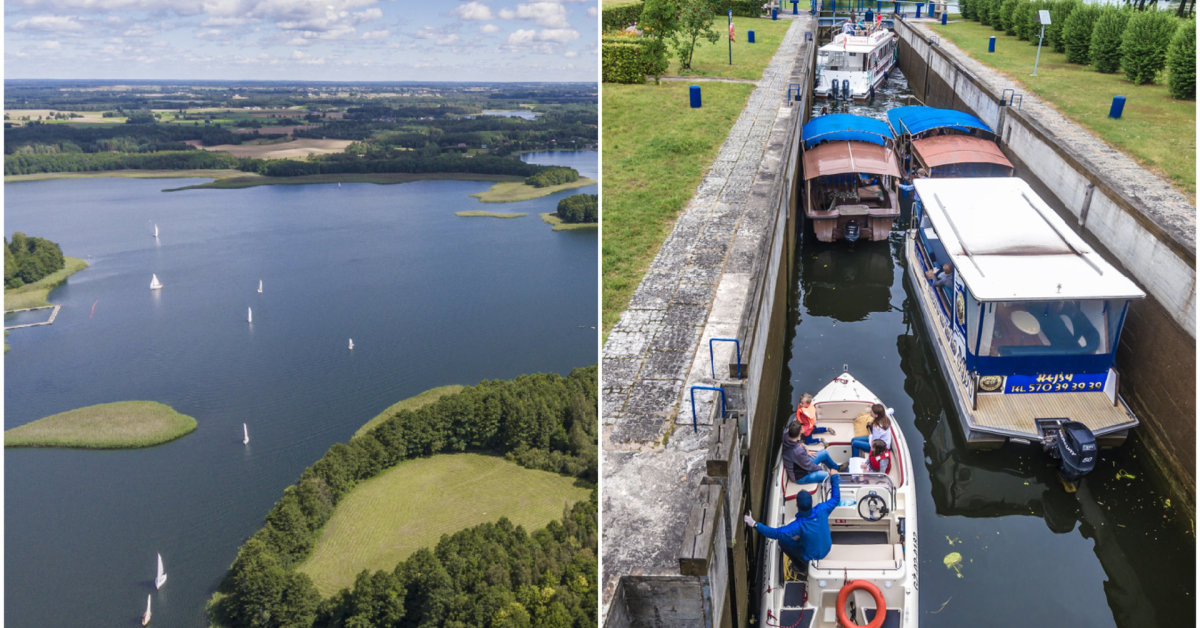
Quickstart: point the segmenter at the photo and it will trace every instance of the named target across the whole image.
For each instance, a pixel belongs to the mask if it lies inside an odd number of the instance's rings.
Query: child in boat
[[[890,452],[886,443],[882,440],[873,440],[870,457],[868,458],[867,465],[871,471],[886,473],[890,471],[891,462],[890,459]]]
[[[871,409],[872,420],[869,426],[870,432],[869,436],[855,436],[851,442],[853,457],[860,457],[870,450],[872,440],[883,440],[890,451],[891,443],[891,422],[890,418],[893,412],[886,408],[881,404],[874,404]]]
[[[818,437],[814,437],[813,433],[828,433],[835,436],[835,432],[829,428],[816,426],[816,413],[815,406],[812,405],[813,396],[808,393],[804,393],[801,397],[798,403],[795,417],[802,427],[803,440],[805,444],[816,444],[824,441]]]

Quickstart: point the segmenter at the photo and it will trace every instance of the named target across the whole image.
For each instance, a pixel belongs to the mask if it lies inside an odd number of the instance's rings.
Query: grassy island
[[[65,267],[33,283],[24,285],[18,288],[4,290],[4,309],[8,311],[49,305],[47,298],[50,291],[54,288],[64,283],[69,276],[89,266],[83,259],[71,257],[65,257]]]
[[[5,447],[64,447],[102,449],[147,447],[175,440],[195,430],[197,424],[194,418],[179,413],[170,407],[154,401],[127,401],[95,405],[55,414],[5,431]]]
[[[455,216],[466,217],[488,217],[504,219],[526,217],[527,213],[512,213],[492,212],[480,210],[456,211]]]
[[[585,177],[581,177],[575,181],[562,184],[543,187],[537,187],[524,183],[523,179],[506,181],[495,184],[487,191],[469,195],[477,198],[482,202],[492,202],[496,203],[528,200],[548,195],[552,193],[564,190],[595,185],[598,181]]]
[[[589,223],[567,223],[563,221],[557,216],[555,212],[550,212],[538,214],[545,223],[552,225],[552,231],[558,231],[592,229],[598,228],[598,223],[593,222]]]
[[[363,570],[390,570],[419,548],[435,546],[443,535],[504,517],[531,532],[562,516],[564,506],[588,499],[590,490],[570,476],[526,468],[496,456],[466,453],[445,454],[405,461],[369,480],[362,482],[341,500],[321,532],[311,555],[295,569],[308,575],[324,598],[354,584],[356,575]]]

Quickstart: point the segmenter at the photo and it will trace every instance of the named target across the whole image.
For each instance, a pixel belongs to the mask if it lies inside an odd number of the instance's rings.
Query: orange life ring
[[[880,628],[885,621],[886,605],[882,593],[876,585],[866,580],[854,580],[843,586],[839,592],[836,602],[836,615],[839,625],[843,628]],[[870,593],[874,599],[876,611],[874,618],[864,627],[850,620],[846,613],[845,607],[848,596],[851,592],[860,589],[864,590]]]

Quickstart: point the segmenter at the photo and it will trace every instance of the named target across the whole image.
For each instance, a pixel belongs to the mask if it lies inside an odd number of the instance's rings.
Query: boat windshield
[[[1116,343],[1127,300],[1081,300],[986,302],[981,305],[967,292],[967,337],[971,352],[981,356],[1043,356],[1108,354]]]
[[[848,64],[848,57],[846,52],[842,51],[819,51],[818,56],[818,68],[832,71],[836,71],[840,69],[845,69]]]

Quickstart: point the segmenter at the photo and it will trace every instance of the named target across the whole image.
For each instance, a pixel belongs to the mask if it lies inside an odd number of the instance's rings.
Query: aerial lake
[[[529,213],[521,219],[462,218],[455,211],[498,208],[469,197],[492,184],[472,181],[421,181],[396,185],[334,184],[162,192],[201,180],[98,178],[5,184],[5,235],[20,231],[60,243],[64,253],[91,264],[48,297],[63,308],[53,325],[11,331],[5,363],[5,429],[72,408],[121,400],[156,400],[198,420],[196,432],[158,447],[128,450],[9,449],[5,451],[5,624],[13,626],[135,626],[153,587],[156,553],[162,553],[169,580],[154,596],[154,625],[206,626],[204,605],[244,540],[257,530],[282,491],[327,450],[391,404],[436,386],[572,369],[597,362],[597,239],[595,230],[555,232],[537,216],[574,193],[597,193],[596,185],[502,206],[502,211]],[[596,151],[531,153],[526,161],[575,167],[581,175],[598,179]],[[160,291],[148,289],[152,272],[165,285]],[[250,443],[242,445],[242,422],[248,425]]]

